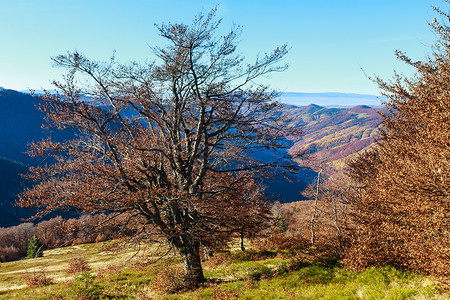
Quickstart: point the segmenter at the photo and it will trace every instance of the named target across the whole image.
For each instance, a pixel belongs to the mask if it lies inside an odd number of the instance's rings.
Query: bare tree
[[[52,62],[68,71],[63,82],[54,82],[58,93],[47,92],[42,98],[45,103],[41,108],[46,114],[50,125],[60,129],[75,128],[79,137],[61,144],[46,140],[32,145],[31,155],[50,155],[54,162],[31,170],[30,177],[39,183],[21,195],[20,206],[40,208],[42,214],[49,211],[76,208],[86,213],[109,212],[112,220],[116,216],[127,214],[125,224],[141,224],[140,236],[153,240],[161,237],[179,252],[183,260],[185,280],[196,283],[204,280],[199,253],[200,244],[214,243],[212,236],[230,231],[230,221],[237,211],[245,209],[248,202],[236,199],[236,192],[249,183],[257,185],[256,177],[264,176],[266,169],[277,165],[292,166],[286,155],[286,136],[299,136],[295,129],[286,129],[286,123],[278,112],[280,104],[275,101],[278,94],[267,87],[255,84],[255,80],[271,72],[283,71],[287,65],[278,65],[287,52],[285,45],[257,58],[254,63],[248,63],[236,52],[240,31],[238,27],[222,37],[216,33],[221,20],[215,21],[215,9],[207,14],[199,14],[190,25],[180,24],[166,24],[158,27],[161,36],[167,40],[168,46],[151,48],[156,56],[156,62],[120,64],[113,59],[108,63],[92,61],[77,52],[55,57]],[[263,149],[274,154],[263,161],[255,159],[251,154]]]
[[[315,227],[318,211],[319,191],[321,177],[322,171],[323,173],[323,168],[321,168],[318,172],[315,192],[314,199],[313,211],[310,222],[311,240],[311,246],[315,246],[315,231],[316,233]]]
[[[261,234],[265,234],[265,230],[273,226],[274,220],[271,205],[266,200],[263,194],[263,189],[253,182],[246,186],[240,193],[237,198],[242,200],[236,203],[236,207],[234,208],[235,214],[228,222],[231,229],[239,234],[241,251],[245,251],[244,242],[244,238],[254,238]]]
[[[334,249],[339,254],[343,245],[343,230],[346,226],[347,220],[347,183],[348,179],[341,173],[332,174],[331,176],[328,175],[325,168],[320,168],[318,174],[317,183],[308,185],[302,194],[306,197],[312,200],[311,209],[311,218],[309,224],[309,229],[311,233],[311,246],[325,246]]]

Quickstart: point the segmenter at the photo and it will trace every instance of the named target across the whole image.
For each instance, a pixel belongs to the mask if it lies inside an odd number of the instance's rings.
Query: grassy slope
[[[44,269],[48,272],[49,276],[56,282],[64,281],[72,277],[65,274],[65,270],[67,269],[69,260],[75,255],[80,255],[85,256],[89,264],[94,271],[110,264],[119,264],[125,261],[133,255],[132,250],[123,253],[119,256],[114,253],[103,252],[99,251],[102,244],[85,244],[43,251],[45,256],[33,259],[23,259],[18,261],[6,262],[0,264],[0,292],[7,290],[25,287],[23,279],[23,275],[29,273],[38,272]]]
[[[171,295],[163,291],[180,281],[181,264],[177,258],[164,259],[147,266],[130,264],[122,270],[110,267],[103,276],[93,279],[85,276],[83,281],[74,282],[74,276],[64,274],[68,262],[73,254],[85,255],[94,273],[111,265],[122,265],[134,252],[128,251],[119,255],[110,253],[100,252],[100,244],[88,244],[46,251],[43,258],[4,263],[0,265],[0,299],[71,299],[76,292],[100,294],[107,299],[148,299],[152,298],[163,299],[358,299],[448,299],[447,295],[440,292],[429,278],[398,271],[390,267],[369,269],[361,273],[356,273],[339,266],[336,261],[323,259],[307,264],[308,255],[299,252],[295,255],[284,253],[268,252],[263,255],[255,253],[243,255],[239,253],[220,254],[204,263],[205,275],[209,281],[197,290]],[[23,273],[39,270],[41,266],[46,266],[49,275],[53,277],[55,283],[48,286],[33,289],[23,286]]]

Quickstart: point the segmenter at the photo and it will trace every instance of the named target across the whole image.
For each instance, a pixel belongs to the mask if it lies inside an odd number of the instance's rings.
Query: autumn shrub
[[[226,255],[229,253],[223,252],[222,253],[218,253],[211,257],[207,259],[204,265],[209,267],[210,268],[214,269],[221,265],[223,265],[229,262],[229,255]]]
[[[91,269],[87,261],[84,256],[78,255],[74,255],[71,259],[68,264],[68,268],[66,270],[66,274],[75,274],[90,271]]]
[[[189,287],[183,279],[183,273],[181,265],[168,265],[168,266],[161,268],[152,282],[152,288],[158,291],[166,293],[174,293],[189,289]]]
[[[97,243],[108,240],[108,237],[104,234],[100,233],[95,239],[95,243]]]
[[[231,258],[235,261],[256,261],[274,258],[280,255],[280,252],[277,250],[258,250],[252,249],[245,252],[239,252],[232,255]]]
[[[308,241],[302,237],[296,236],[292,236],[288,234],[280,233],[274,233],[268,237],[264,238],[258,238],[251,241],[251,245],[253,249],[258,250],[286,250],[296,248],[303,248],[308,246]]]
[[[34,270],[33,272],[28,272],[28,271],[24,274],[22,278],[26,285],[29,287],[33,288],[41,286],[45,286],[49,285],[53,283],[53,281],[48,275],[48,271],[44,268],[42,268],[38,270]]]
[[[87,243],[91,242],[89,241],[91,240],[85,237],[78,237],[80,238],[76,238],[73,240],[71,245],[78,245]]]
[[[105,267],[101,268],[97,270],[96,275],[96,279],[100,279],[104,277],[105,277],[105,275],[115,274],[119,274],[121,269],[119,266],[113,265],[108,265]]]
[[[215,286],[212,293],[212,299],[217,300],[230,300],[239,299],[242,295],[243,294],[241,289],[235,289],[227,287],[228,286],[218,285],[220,286]]]

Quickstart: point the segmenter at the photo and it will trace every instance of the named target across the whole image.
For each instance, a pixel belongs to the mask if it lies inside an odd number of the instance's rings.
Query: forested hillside
[[[43,163],[41,160],[33,159],[26,153],[29,143],[51,137],[56,140],[62,140],[70,136],[67,132],[51,131],[42,128],[44,122],[44,114],[39,111],[36,107],[40,102],[38,98],[12,90],[4,89],[0,89],[0,209],[0,227],[6,227],[19,224],[22,217],[23,218],[27,217],[31,214],[26,210],[15,206],[17,196],[23,189],[27,182],[18,174],[25,174],[29,166]]]
[[[39,102],[38,98],[12,90],[0,90],[0,141],[0,156],[15,161],[26,164],[34,162],[26,153],[28,143],[39,140],[48,133],[41,128],[43,123],[43,114],[37,110],[36,106]]]
[[[10,205],[16,201],[17,194],[21,192],[24,186],[24,181],[19,174],[25,173],[27,169],[23,164],[0,157],[0,227],[11,224],[16,224],[21,218],[30,216],[27,210]]]
[[[25,210],[13,205],[17,198],[17,194],[23,190],[26,181],[18,174],[24,174],[27,170],[27,165],[34,162],[26,153],[28,143],[34,140],[40,139],[44,136],[44,132],[41,128],[43,121],[43,116],[35,107],[38,103],[37,99],[28,95],[13,90],[1,89],[0,92],[0,201],[0,227],[4,227],[18,224],[21,218],[28,217],[30,214]]]
[[[301,140],[295,143],[291,149],[291,152],[304,152],[309,155],[313,155],[314,160],[327,163],[332,167],[338,169],[342,168],[345,164],[346,159],[358,152],[368,148],[376,141],[378,134],[378,126],[381,120],[379,112],[386,112],[386,108],[373,108],[365,105],[361,105],[350,108],[327,108],[312,104],[304,107],[287,107],[284,112],[288,114],[293,118],[291,126],[298,126],[303,127],[303,135]]]
[[[12,90],[0,90],[0,155],[0,205],[2,209],[0,215],[0,227],[16,225],[20,222],[21,217],[27,216],[23,209],[11,206],[16,200],[16,195],[23,190],[25,182],[18,174],[25,174],[28,166],[42,163],[27,156],[28,143],[41,140],[50,136],[54,139],[59,140],[67,138],[68,133],[46,130],[41,127],[44,123],[43,114],[35,107],[41,102],[38,98]],[[346,157],[355,152],[369,147],[376,137],[376,128],[379,123],[378,108],[373,108],[366,106],[358,106],[350,109],[342,108],[327,108],[312,104],[304,107],[299,107],[288,105],[284,106],[284,112],[290,116],[291,122],[290,126],[302,127],[304,131],[304,137],[292,147],[291,151],[304,149],[309,153],[313,153],[319,158],[330,162],[334,166],[341,167]],[[288,181],[280,175],[267,182],[267,191],[270,196],[283,202],[290,202],[305,199],[300,193],[315,177],[315,172],[303,170],[297,175],[291,175]]]

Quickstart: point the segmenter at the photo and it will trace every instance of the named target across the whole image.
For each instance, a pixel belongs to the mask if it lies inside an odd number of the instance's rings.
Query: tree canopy
[[[47,140],[32,144],[30,154],[50,157],[49,163],[30,169],[30,177],[38,182],[20,196],[20,205],[39,208],[42,212],[76,208],[86,213],[109,212],[112,220],[116,216],[127,214],[125,225],[138,225],[139,237],[151,240],[164,239],[182,255],[186,279],[196,283],[203,280],[199,254],[200,243],[209,248],[225,242],[227,238],[213,238],[229,236],[235,230],[254,226],[244,226],[237,218],[245,218],[246,207],[253,203],[251,214],[268,216],[268,206],[264,200],[259,178],[265,175],[269,167],[278,166],[293,167],[287,156],[285,136],[299,136],[297,130],[288,127],[278,111],[280,105],[276,100],[278,93],[265,86],[255,83],[258,78],[272,72],[283,71],[287,66],[280,63],[287,52],[286,44],[260,56],[252,63],[247,63],[237,50],[240,28],[236,27],[224,36],[217,33],[221,20],[216,20],[214,10],[207,14],[199,14],[190,25],[169,23],[157,27],[161,35],[167,42],[167,46],[151,48],[156,60],[144,63],[135,62],[120,64],[113,58],[108,62],[94,61],[77,52],[53,57],[54,64],[67,70],[63,82],[54,82],[57,92],[47,92],[41,97],[45,103],[41,108],[46,114],[50,126],[60,129],[75,128],[78,138],[62,143]],[[262,150],[273,153],[269,159],[259,160],[252,154]]]

